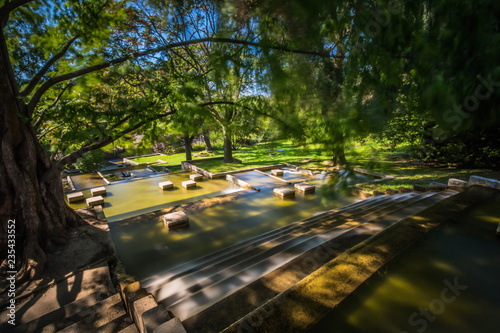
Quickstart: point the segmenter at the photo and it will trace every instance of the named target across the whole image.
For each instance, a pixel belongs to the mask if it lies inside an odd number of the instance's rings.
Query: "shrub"
[[[80,158],[79,158],[75,164],[78,169],[83,173],[91,173],[99,171],[103,167],[104,163],[104,159],[105,153],[100,149],[89,152],[85,154]]]

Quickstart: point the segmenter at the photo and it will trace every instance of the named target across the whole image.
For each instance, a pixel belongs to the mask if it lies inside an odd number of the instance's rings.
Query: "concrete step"
[[[16,327],[12,332],[15,333],[23,333],[40,332],[41,328],[45,333],[54,332],[65,327],[64,322],[66,320],[71,320],[74,322],[96,304],[110,296],[109,294],[98,291],[91,294],[86,297],[67,304],[60,308],[58,308],[31,321],[22,325]]]
[[[224,269],[217,274],[203,280],[195,280],[189,285],[178,284],[169,289],[175,291],[168,298],[167,305],[171,304],[169,308],[174,314],[182,320],[186,319],[228,295],[292,260],[306,251],[320,245],[357,227],[368,221],[388,215],[384,220],[384,224],[373,225],[381,230],[405,217],[413,214],[447,196],[434,193],[427,193],[422,195],[412,196],[400,203],[379,210],[378,214],[372,212],[364,217],[359,221],[352,221],[318,234],[310,233],[296,238],[301,238],[298,242],[294,240],[280,244],[274,248],[275,251],[266,250],[256,256],[247,259],[237,264]],[[438,196],[433,200],[428,198],[433,196]],[[373,232],[374,227],[368,229]],[[169,303],[178,300],[175,304]]]
[[[105,298],[110,296],[110,291],[113,292],[114,288],[111,280],[107,263],[105,260],[100,260],[91,265],[86,269],[80,271],[61,280],[47,289],[38,292],[20,301],[16,302],[16,322],[17,326],[13,327],[4,322],[7,317],[2,311],[0,319],[0,332],[12,331],[17,332],[35,332],[43,327],[76,313],[95,304]]]
[[[331,221],[333,216],[339,215],[347,211],[355,209],[359,213],[365,211],[383,203],[388,203],[401,198],[401,195],[392,197],[386,196],[381,196],[354,203],[346,206],[322,213],[262,234],[209,254],[187,263],[178,266],[140,282],[147,290],[154,290],[168,282],[176,279],[228,258],[239,252],[243,252],[262,244],[281,235],[293,232],[297,230],[308,226],[314,223],[325,221]]]
[[[89,332],[97,331],[100,332],[115,332],[131,324],[130,320],[125,310],[120,294],[117,293],[112,296],[94,305],[86,311],[82,311],[82,315],[73,320],[66,321],[67,325],[62,329],[57,331],[66,333]],[[107,330],[113,327],[118,328],[115,330]],[[44,333],[49,332],[44,330],[41,331]]]
[[[179,274],[174,278],[162,284],[158,283],[148,287],[148,291],[152,292],[159,301],[163,300],[174,294],[179,295],[188,291],[191,286],[196,286],[195,289],[202,287],[199,282],[209,276],[215,275],[222,270],[233,265],[245,262],[249,259],[255,260],[256,256],[266,256],[275,253],[306,240],[312,235],[318,234],[327,230],[345,223],[351,219],[376,212],[383,213],[387,207],[393,206],[402,201],[411,200],[417,196],[414,195],[402,195],[398,197],[391,197],[387,200],[379,201],[378,204],[367,203],[368,208],[358,206],[351,208],[356,210],[351,213],[349,209],[337,214],[329,215],[329,217],[319,216],[313,219],[308,219],[307,223],[299,224],[297,228],[289,229],[285,232],[280,233],[265,242],[252,243],[229,251],[225,256],[219,256],[219,261],[197,266],[199,270],[191,270],[183,274]],[[216,276],[211,280],[212,284],[216,282]]]
[[[117,332],[120,333],[139,333],[139,332],[135,324],[132,324],[128,326]]]

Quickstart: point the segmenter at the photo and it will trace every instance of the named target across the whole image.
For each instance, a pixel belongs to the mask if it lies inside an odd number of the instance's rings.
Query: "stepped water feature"
[[[174,315],[182,320],[187,320],[267,274],[298,258],[312,249],[349,234],[367,232],[371,235],[457,192],[453,191],[431,192],[422,194],[410,193],[391,196],[381,196],[355,203],[308,218],[261,234],[178,266],[143,280],[142,285],[156,297],[157,301],[165,305]]]

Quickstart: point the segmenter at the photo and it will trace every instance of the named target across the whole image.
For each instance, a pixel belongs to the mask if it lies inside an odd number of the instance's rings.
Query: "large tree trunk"
[[[224,157],[223,162],[226,163],[233,163],[232,147],[231,132],[224,125],[222,128],[223,132],[224,144]]]
[[[192,144],[191,146],[192,138],[188,135],[190,134],[184,134],[183,139],[184,139],[185,147],[185,152],[186,160],[192,160]]]
[[[39,144],[30,125],[25,125],[17,119],[5,119],[17,117],[4,109],[4,105],[0,105],[2,117],[0,128],[2,135],[2,143],[0,157],[0,206],[2,226],[2,236],[7,234],[7,220],[15,220],[16,248],[16,263],[21,265],[16,267],[19,279],[30,278],[38,278],[44,269],[46,258],[46,251],[53,250],[66,242],[66,228],[82,221],[74,211],[66,205],[63,196],[63,190],[60,175],[51,171],[51,164],[47,155]],[[2,237],[2,267],[10,262],[6,261],[6,239]],[[16,128],[11,126],[16,123]]]
[[[347,163],[346,156],[345,158],[344,146],[342,145],[340,146],[335,148],[332,153],[332,157],[333,165],[345,166]]]
[[[207,152],[208,151],[212,151],[213,149],[213,147],[210,140],[210,133],[208,129],[206,130],[204,130],[202,134],[203,134],[203,136]]]
[[[25,103],[15,98],[15,89],[9,82],[7,69],[3,66],[4,62],[0,60],[0,107],[0,134],[2,139],[0,150],[0,221],[1,225],[0,252],[0,258],[2,270],[17,271],[17,278],[21,280],[25,278],[39,278],[44,269],[46,261],[46,251],[52,250],[65,243],[67,227],[84,221],[64,202],[60,171],[53,168],[48,156],[42,148],[30,123]],[[8,243],[8,220],[15,220],[15,266],[9,259],[7,250],[12,241]]]

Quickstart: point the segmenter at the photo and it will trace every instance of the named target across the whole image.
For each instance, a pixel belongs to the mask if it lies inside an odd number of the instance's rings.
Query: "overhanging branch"
[[[288,48],[284,46],[268,46],[253,42],[228,38],[207,37],[207,38],[196,39],[174,43],[156,48],[138,52],[108,61],[72,72],[51,78],[41,85],[39,89],[35,92],[28,105],[28,114],[31,115],[36,106],[45,92],[53,86],[61,82],[81,76],[86,74],[104,69],[116,64],[120,64],[129,60],[150,55],[156,53],[169,50],[174,48],[196,44],[209,42],[228,43],[244,45],[263,48],[266,47],[272,49],[293,53],[304,54],[325,57],[339,58],[340,57],[329,53],[294,49]]]

